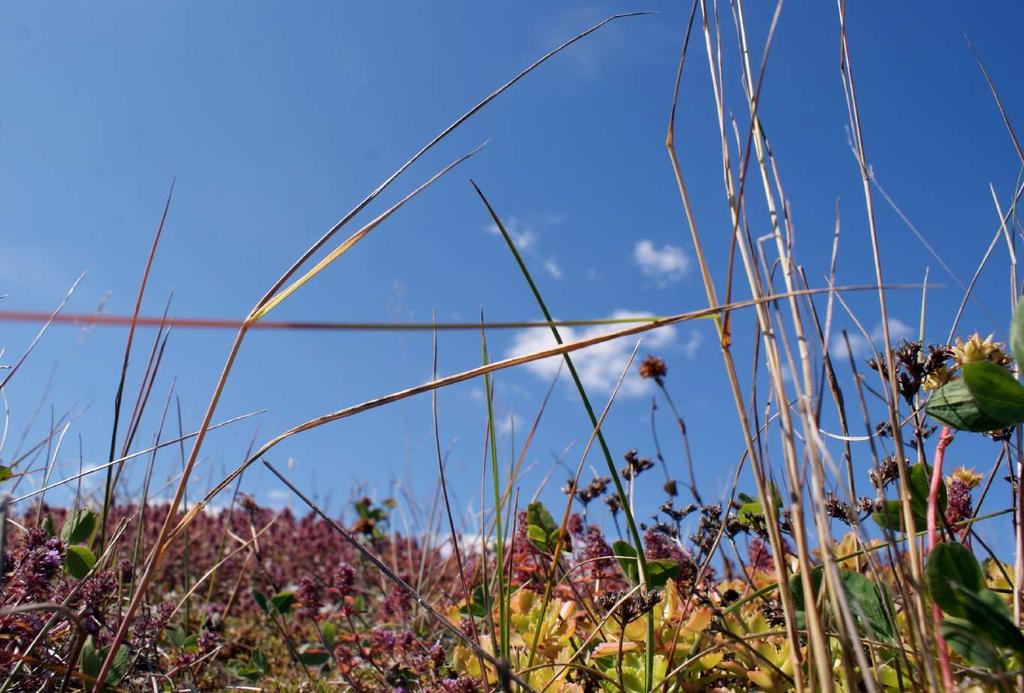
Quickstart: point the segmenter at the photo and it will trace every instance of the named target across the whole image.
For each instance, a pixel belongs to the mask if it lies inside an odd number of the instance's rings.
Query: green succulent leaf
[[[1000,423],[1004,427],[1024,422],[1024,386],[1017,382],[1007,369],[997,364],[987,361],[978,361],[963,364],[963,378],[969,392],[975,401],[982,414]]]
[[[985,432],[1004,428],[1005,425],[983,413],[963,380],[955,380],[948,383],[932,394],[927,401],[925,407],[926,413],[933,418],[958,430],[974,432]]]

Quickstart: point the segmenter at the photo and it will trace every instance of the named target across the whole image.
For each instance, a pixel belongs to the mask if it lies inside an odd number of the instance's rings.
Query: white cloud
[[[682,344],[682,349],[687,359],[693,360],[703,341],[702,335],[696,330],[692,330],[689,335],[685,343]]]
[[[636,337],[623,337],[571,353],[572,360],[585,386],[596,393],[608,394],[612,391],[626,364],[636,341]],[[508,351],[508,357],[524,355],[555,346],[555,341],[549,329],[534,329],[518,330]],[[666,347],[676,339],[676,328],[669,326],[645,333],[642,337],[641,353]],[[622,324],[596,326],[584,328],[563,327],[559,329],[564,341],[569,342],[605,334],[623,328]],[[557,356],[525,364],[524,368],[541,378],[550,381],[558,372],[562,357]],[[649,384],[638,376],[636,362],[620,388],[620,396],[631,397],[649,393]],[[648,317],[649,313],[621,310],[612,313],[611,318]],[[685,353],[690,354],[691,337],[683,347]]]
[[[540,234],[534,224],[528,224],[513,216],[503,222],[507,233],[520,253],[538,260],[546,273],[554,279],[561,279],[565,274],[554,256],[543,257],[538,248]],[[550,226],[562,222],[562,215],[545,214],[541,220],[541,226]],[[491,224],[486,227],[487,232],[500,236],[501,232],[496,224]]]
[[[883,326],[879,322],[870,333],[870,341],[858,331],[848,330],[846,339],[840,334],[833,337],[831,341],[830,352],[831,359],[848,359],[851,354],[858,359],[871,355],[873,342],[875,348],[881,349],[884,339]],[[898,318],[890,318],[888,322],[890,338],[894,343],[901,339],[910,339],[914,334],[914,328]],[[849,343],[849,348],[847,348],[847,339]]]
[[[509,217],[504,223],[505,229],[513,241],[519,251],[522,252],[532,249],[539,237],[538,234],[532,226],[523,226],[517,217]],[[500,236],[500,230],[496,224],[490,224],[487,228],[488,232]]]
[[[561,268],[554,259],[549,259],[545,261],[543,266],[546,272],[554,279],[561,279],[563,276],[563,272]]]
[[[689,271],[691,262],[689,257],[682,248],[668,244],[658,247],[650,240],[643,239],[637,242],[634,247],[634,260],[645,276],[652,277],[660,287],[679,280]]]
[[[496,416],[495,425],[499,435],[506,436],[514,432],[518,435],[522,433],[523,429],[523,423],[519,415],[513,411],[509,411],[502,415]]]
[[[293,498],[292,494],[290,492],[283,489],[271,489],[266,492],[266,499],[272,504],[285,504]]]

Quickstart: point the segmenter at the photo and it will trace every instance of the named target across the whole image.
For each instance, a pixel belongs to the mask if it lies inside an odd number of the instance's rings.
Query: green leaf
[[[251,656],[250,661],[253,667],[256,668],[261,675],[266,675],[269,671],[269,665],[265,656],[261,650],[254,650]]]
[[[116,654],[106,680],[106,684],[114,685],[122,679],[127,672],[130,664],[130,656],[131,652],[127,646],[121,644]]]
[[[555,522],[550,513],[542,503],[536,501],[529,504],[527,510],[527,535],[532,544],[542,551],[554,551],[557,546],[559,526]]]
[[[307,643],[299,647],[299,655],[303,664],[313,667],[321,667],[330,661],[331,655],[320,645]]]
[[[416,673],[409,668],[396,665],[392,665],[385,673],[385,679],[389,686],[393,686],[396,690],[405,690],[420,689],[414,684],[418,683],[418,677]]]
[[[89,573],[96,561],[94,554],[87,548],[83,546],[73,545],[67,547],[63,563],[66,570],[75,578],[81,580]]]
[[[1024,297],[1018,303],[1014,312],[1009,331],[1011,349],[1018,364],[1024,363]]]
[[[531,524],[527,526],[527,536],[531,544],[538,549],[542,551],[547,551],[554,547],[549,546],[549,537],[541,527],[537,525]]]
[[[254,600],[258,605],[264,613],[269,613],[269,607],[268,602],[266,596],[262,594],[259,590],[253,589],[252,595]]]
[[[185,641],[187,637],[187,633],[182,626],[178,625],[167,629],[166,634],[168,642],[180,648],[184,647]]]
[[[961,619],[947,618],[940,623],[940,631],[944,639],[951,649],[970,663],[992,672],[1002,672],[1005,668],[1003,661],[996,650],[984,640],[978,637],[975,627],[970,623]]]
[[[181,649],[187,650],[196,648],[198,643],[198,634],[189,634],[181,625],[166,630],[168,642]]]
[[[679,576],[680,566],[676,561],[669,559],[652,559],[647,561],[648,574],[649,578],[648,583],[648,588],[657,588],[664,587],[670,579],[674,579]]]
[[[53,537],[56,535],[56,531],[55,524],[51,515],[47,515],[43,522],[42,526],[44,530],[49,537]]]
[[[840,572],[840,579],[844,587],[852,611],[858,622],[871,631],[886,638],[892,638],[894,633],[893,626],[886,611],[887,591],[884,584],[876,584],[862,574],[842,568]]]
[[[278,614],[286,615],[298,601],[293,592],[282,591],[271,597],[271,606]]]
[[[972,626],[975,632],[994,646],[1010,649],[1019,656],[1024,656],[1024,636],[1014,623],[1009,613],[1007,606],[1001,597],[991,590],[983,589],[977,592],[970,591],[956,584],[955,589],[965,618]]]
[[[1009,426],[1024,422],[1024,386],[1017,382],[1006,368],[988,361],[979,361],[963,364],[963,378],[969,392],[984,415],[999,422],[1004,426]]]
[[[10,467],[4,465],[0,465],[0,482],[4,481],[12,477],[13,473]]]
[[[881,508],[872,514],[872,519],[882,528],[894,532],[904,532],[902,510],[902,506],[900,502],[895,500],[887,500],[882,503]],[[923,526],[926,521],[924,517],[914,513],[915,523]]]
[[[974,594],[984,588],[984,578],[981,568],[972,552],[961,544],[954,542],[945,542],[935,546],[928,558],[926,569],[926,581],[933,600],[945,613],[962,618],[965,614],[956,589],[956,585]]]
[[[557,531],[558,527],[550,513],[542,503],[536,501],[529,504],[527,510],[527,519],[528,525],[540,527],[547,535]]]
[[[744,503],[739,507],[737,513],[737,520],[744,525],[748,525],[755,524],[763,518],[763,508],[761,503],[756,501]]]
[[[928,500],[930,489],[932,469],[923,463],[919,463],[908,468],[908,483],[911,493],[911,504],[916,524],[918,520],[926,525]],[[944,483],[940,483],[937,503],[938,515],[944,515],[947,505],[947,491]]]
[[[80,657],[80,667],[83,674],[96,680],[109,649],[96,650],[92,636],[89,636],[83,645]],[[126,645],[120,645],[105,680],[105,685],[115,685],[126,674],[130,661],[130,651]]]
[[[663,587],[669,580],[678,577],[680,570],[680,566],[676,561],[669,559],[647,559],[648,589]],[[619,540],[614,542],[612,546],[613,552],[617,557],[621,567],[631,585],[639,584],[639,564],[636,551],[631,545],[624,541]]]
[[[324,643],[328,648],[333,648],[337,635],[337,626],[332,622],[323,622],[321,626],[321,631]]]
[[[236,677],[247,681],[254,682],[258,681],[262,674],[254,667],[249,664],[245,664],[237,661],[232,661],[227,666],[228,670]]]
[[[926,413],[937,420],[956,429],[974,432],[985,432],[1004,428],[1005,425],[983,413],[963,380],[955,380],[948,383],[932,394],[927,401],[925,407]]]
[[[627,579],[631,585],[635,585],[639,583],[639,570],[636,550],[628,543],[621,540],[617,540],[612,544],[613,553],[617,558]]]
[[[80,655],[80,666],[82,673],[94,679],[96,678],[102,666],[103,658],[96,649],[92,636],[89,636],[84,643]]]
[[[908,467],[908,483],[911,499],[911,510],[915,524],[919,528],[925,527],[927,523],[927,509],[931,478],[931,468],[922,463]],[[904,532],[902,505],[900,501],[894,500],[887,500],[882,503],[881,508],[872,514],[873,521],[884,529],[895,532]],[[944,482],[939,488],[937,503],[938,514],[944,515],[948,503],[946,490]]]
[[[806,627],[806,619],[805,615],[807,606],[806,603],[800,574],[792,574],[789,579],[789,589],[792,596],[796,615],[797,627],[801,629]],[[812,590],[816,601],[820,593],[823,576],[823,569],[820,565],[811,569],[811,576]],[[813,603],[811,607],[817,607]]]
[[[61,537],[67,544],[87,544],[92,537],[98,526],[98,518],[92,510],[85,508],[78,508],[65,522],[61,531]]]
[[[472,591],[469,613],[476,618],[482,618],[486,616],[487,612],[486,606],[489,600],[484,585],[479,585]]]

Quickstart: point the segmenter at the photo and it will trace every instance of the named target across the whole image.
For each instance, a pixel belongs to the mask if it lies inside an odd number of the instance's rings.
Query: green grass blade
[[[637,551],[640,581],[645,591],[648,581],[648,567],[643,551],[642,540],[631,509],[628,496],[625,491],[603,433],[598,425],[598,419],[577,371],[570,356],[567,352],[563,357],[591,424],[597,431],[597,438],[622,507],[630,535]],[[526,264],[500,219],[489,202],[475,182],[470,182],[482,201],[513,255],[520,270],[545,318],[550,323],[554,322],[552,316]],[[650,611],[647,614],[647,637],[649,646],[645,648],[646,665],[645,669],[646,685],[649,690],[652,686],[653,668],[654,614]],[[564,343],[557,326],[551,324],[552,334],[559,346]]]

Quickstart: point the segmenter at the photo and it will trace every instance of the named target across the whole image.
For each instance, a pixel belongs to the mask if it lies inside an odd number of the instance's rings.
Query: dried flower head
[[[575,493],[575,497],[585,506],[595,499],[604,495],[611,480],[610,477],[597,476],[584,487],[576,487]],[[571,493],[573,488],[573,481],[569,480],[563,488],[562,491],[567,494]]]
[[[649,611],[661,601],[662,596],[660,592],[653,591],[644,595],[638,592],[634,592],[623,599],[624,593],[620,591],[613,591],[602,594],[597,600],[598,606],[607,613],[611,615],[622,627],[635,620]]]
[[[632,480],[641,473],[650,469],[654,466],[653,462],[649,459],[639,457],[637,451],[634,449],[626,452],[624,455],[627,465],[621,469],[621,473],[624,478],[628,480]]]
[[[830,517],[837,519],[849,526],[853,526],[857,524],[858,520],[858,515],[856,506],[846,503],[838,498],[836,494],[828,490],[825,495],[824,505],[826,514]]]
[[[639,367],[639,375],[645,379],[653,379],[660,385],[667,374],[667,367],[663,359],[654,355],[648,355],[641,363]]]
[[[768,599],[760,606],[760,611],[770,626],[777,627],[785,624],[785,617],[783,608],[781,602],[777,599]]]
[[[676,508],[670,499],[660,506],[660,511],[666,514],[677,524],[681,522],[691,513],[697,509],[697,505],[692,503],[682,508]]]
[[[881,460],[877,468],[869,471],[869,477],[872,484],[877,490],[882,491],[889,484],[899,478],[899,462],[895,456],[890,455]],[[905,458],[902,463],[906,466],[907,462]]]

